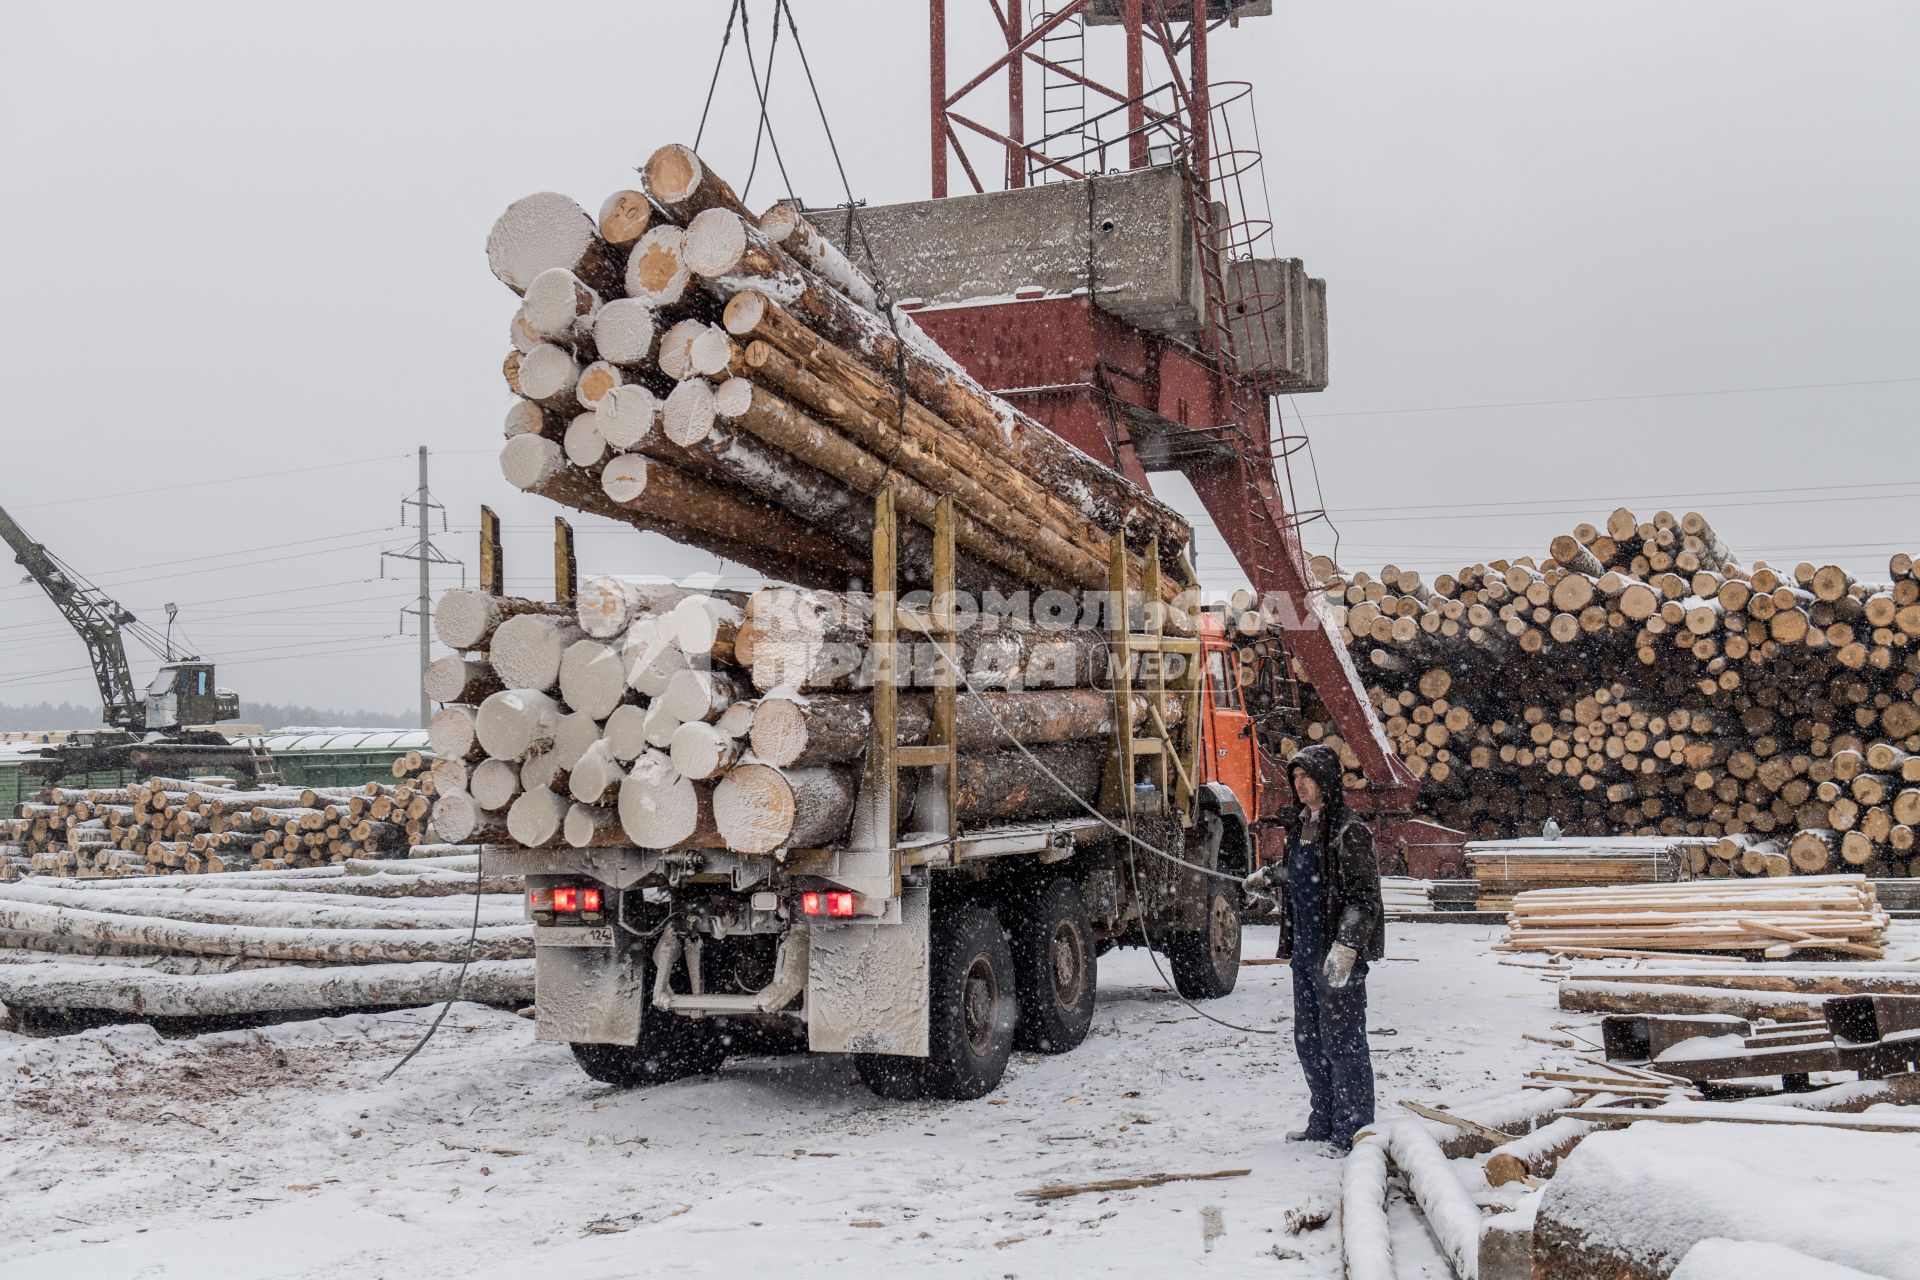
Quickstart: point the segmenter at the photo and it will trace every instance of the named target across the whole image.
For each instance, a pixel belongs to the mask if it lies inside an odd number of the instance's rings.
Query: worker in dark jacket
[[[1304,1129],[1287,1134],[1290,1140],[1334,1143],[1335,1152],[1349,1148],[1356,1132],[1374,1119],[1374,1080],[1367,1037],[1365,980],[1369,963],[1384,956],[1384,911],[1372,830],[1345,805],[1339,756],[1328,746],[1312,745],[1299,752],[1288,763],[1288,777],[1297,802],[1295,818],[1288,828],[1284,866],[1264,868],[1246,879],[1249,889],[1281,888],[1281,956],[1291,958],[1296,1048],[1311,1094],[1311,1110]]]

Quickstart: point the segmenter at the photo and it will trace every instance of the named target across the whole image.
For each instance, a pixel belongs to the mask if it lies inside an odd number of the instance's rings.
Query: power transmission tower
[[[416,561],[418,566],[418,599],[415,605],[402,608],[400,628],[404,635],[406,615],[416,617],[419,638],[420,722],[424,729],[433,714],[423,681],[431,664],[431,569],[433,565],[458,565],[461,569],[462,587],[467,582],[464,562],[441,551],[431,538],[431,514],[439,511],[443,533],[449,529],[445,508],[432,500],[429,484],[428,449],[420,445],[418,452],[418,488],[413,496],[402,499],[402,524],[408,523],[410,507],[417,531],[416,541],[410,547],[381,550],[381,576],[385,578],[388,559]]]

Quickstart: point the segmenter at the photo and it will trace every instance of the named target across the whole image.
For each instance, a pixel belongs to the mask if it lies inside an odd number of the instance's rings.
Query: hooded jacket
[[[1345,804],[1342,767],[1334,749],[1317,743],[1300,750],[1287,764],[1289,782],[1298,770],[1306,773],[1319,784],[1323,797],[1318,836],[1324,887],[1320,897],[1321,937],[1352,947],[1363,962],[1382,959],[1385,948],[1384,909],[1377,861],[1371,829]],[[1292,957],[1294,932],[1291,902],[1283,895],[1280,956]],[[1287,856],[1290,861],[1297,846],[1304,809],[1299,809],[1287,828]]]

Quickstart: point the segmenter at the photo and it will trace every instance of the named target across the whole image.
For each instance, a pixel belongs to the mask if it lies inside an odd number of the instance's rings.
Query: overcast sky
[[[396,636],[412,565],[378,576],[424,443],[453,526],[440,545],[472,563],[477,505],[491,502],[510,526],[509,583],[542,588],[552,507],[510,493],[495,466],[510,296],[487,272],[483,239],[500,208],[535,189],[566,191],[592,210],[659,143],[692,139],[728,4],[695,2],[205,4],[12,5],[0,50],[1,502],[29,531],[155,624],[176,601],[188,635],[245,697],[403,710],[415,699],[415,642]],[[1920,322],[1920,5],[1903,2],[1344,3],[1287,1],[1215,39],[1216,77],[1253,81],[1280,250],[1329,280],[1332,389],[1299,398],[1346,565],[1439,568],[1543,550],[1552,535],[1619,505],[1703,509],[1743,559],[1830,560],[1882,577],[1889,551],[1920,549]],[[927,195],[925,7],[910,0],[793,0],[856,196],[880,203]],[[0,583],[0,701],[96,698],[82,649],[38,591]],[[842,198],[796,63],[782,57],[773,92],[782,152],[799,194],[821,204]],[[714,561],[582,516],[583,570],[676,572]],[[741,183],[754,122],[737,42],[702,151]],[[949,0],[958,76],[992,40],[985,0]],[[1237,576],[1210,529],[1201,530],[1202,573],[1224,588]],[[1088,56],[1115,67],[1117,36],[1095,31]],[[786,194],[764,162],[751,203]],[[770,0],[751,0],[763,52]]]

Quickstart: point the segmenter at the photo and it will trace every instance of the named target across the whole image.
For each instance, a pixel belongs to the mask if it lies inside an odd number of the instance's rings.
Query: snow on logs
[[[615,192],[597,223],[574,203],[549,192],[515,203],[489,239],[489,263],[522,300],[506,372],[516,394],[539,409],[512,416],[502,470],[522,489],[697,545],[778,578],[831,586],[866,573],[872,491],[891,482],[906,526],[901,570],[909,587],[925,585],[932,564],[923,549],[940,497],[952,497],[966,575],[980,587],[1105,589],[1110,535],[1123,529],[1137,549],[1157,538],[1170,599],[1189,578],[1180,560],[1192,534],[1176,512],[972,382],[902,313],[885,316],[873,285],[796,212],[782,205],[757,218],[689,148],[668,145],[642,166],[644,193]],[[669,407],[665,434],[653,429],[660,397]]]
[[[143,1017],[216,1017],[413,1006],[453,997],[515,1006],[532,997],[532,946],[516,882],[490,877],[476,887],[474,857],[437,857],[402,863],[352,862],[346,867],[111,880],[26,880],[0,887],[0,925],[16,948],[42,953],[39,963],[0,965],[0,1002],[16,1011],[104,1010]]]

